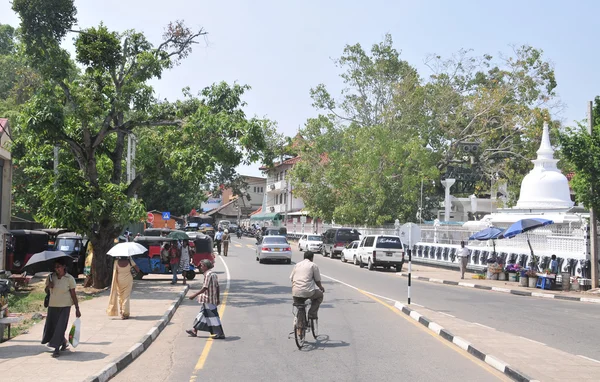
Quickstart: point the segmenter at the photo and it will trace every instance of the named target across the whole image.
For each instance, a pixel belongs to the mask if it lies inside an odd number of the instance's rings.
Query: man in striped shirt
[[[204,280],[203,287],[196,293],[189,297],[191,301],[198,296],[198,302],[203,304],[203,308],[201,312],[196,318],[200,318],[194,322],[194,328],[186,331],[189,335],[195,337],[198,330],[208,331],[214,335],[213,339],[225,339],[225,337],[217,308],[220,303],[220,290],[218,280],[218,275],[212,271],[213,263],[206,259],[201,261],[200,266],[204,276]]]

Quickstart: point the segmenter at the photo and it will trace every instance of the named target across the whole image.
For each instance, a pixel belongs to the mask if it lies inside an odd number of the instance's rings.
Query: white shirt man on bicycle
[[[323,300],[324,287],[322,286],[320,272],[318,266],[313,262],[314,254],[308,251],[304,253],[304,260],[296,264],[290,276],[292,283],[292,294],[295,305],[304,303],[307,299],[311,299],[311,305],[307,315],[309,319],[318,319],[318,309]]]

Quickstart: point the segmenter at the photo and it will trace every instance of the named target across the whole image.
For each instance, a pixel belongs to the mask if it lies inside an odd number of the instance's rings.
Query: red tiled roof
[[[279,167],[283,165],[294,165],[300,161],[302,157],[298,156],[291,158],[287,159],[282,162],[277,162],[273,163],[273,168],[275,168]],[[268,170],[270,168],[266,165],[262,165],[264,166],[259,167],[259,170],[264,171]]]
[[[249,217],[250,216],[256,215],[262,212],[262,206],[260,207],[255,211],[251,213],[250,213]]]

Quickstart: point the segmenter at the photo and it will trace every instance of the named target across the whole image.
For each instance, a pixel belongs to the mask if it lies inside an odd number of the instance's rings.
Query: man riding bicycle
[[[324,287],[322,286],[320,272],[318,266],[313,261],[314,255],[311,251],[304,252],[304,260],[296,264],[290,276],[292,283],[292,293],[294,304],[303,304],[307,299],[311,299],[311,305],[308,314],[308,319],[317,319],[319,307],[323,300]]]

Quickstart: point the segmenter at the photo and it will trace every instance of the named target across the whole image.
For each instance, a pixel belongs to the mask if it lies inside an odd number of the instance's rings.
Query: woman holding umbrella
[[[47,316],[43,333],[42,344],[46,344],[55,349],[52,356],[57,357],[60,355],[59,350],[65,351],[68,346],[68,342],[65,337],[66,332],[71,309],[71,305],[75,305],[76,311],[76,318],[81,316],[77,297],[75,291],[76,283],[74,278],[66,272],[66,258],[62,257],[55,260],[54,268],[55,272],[51,273],[46,281],[46,292],[50,293]]]
[[[137,243],[129,242],[118,244],[109,250],[107,254],[116,258],[113,267],[113,276],[111,286],[111,290],[107,312],[108,316],[116,316],[120,313],[123,320],[128,319],[130,315],[130,297],[133,285],[133,276],[131,272],[133,267],[139,273],[140,269],[132,260],[130,256],[143,253],[147,251],[145,247]]]

